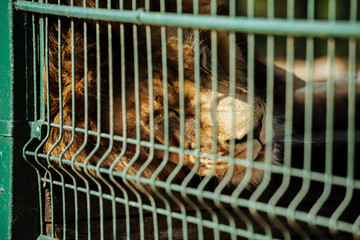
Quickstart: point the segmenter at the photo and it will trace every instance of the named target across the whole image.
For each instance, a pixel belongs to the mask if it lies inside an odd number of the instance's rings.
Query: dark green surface
[[[30,134],[30,129],[27,122],[26,99],[26,88],[25,51],[25,44],[24,15],[13,11],[12,6],[12,1],[0,1],[0,31],[2,34],[0,41],[2,48],[0,52],[0,126],[0,219],[0,239],[36,239],[38,235],[39,223],[38,224],[37,194],[35,173],[27,163],[22,159],[22,149]],[[15,44],[12,39],[18,39]]]
[[[0,65],[2,66],[0,69],[0,104],[1,108],[0,115],[0,120],[6,122],[13,120],[13,104],[12,100],[13,96],[13,69],[12,33],[12,21],[11,2],[7,1],[0,1],[0,30],[2,34],[0,41],[1,46],[9,46],[9,48],[3,48],[0,52]],[[4,239],[11,239],[11,223],[13,219],[12,217],[13,185],[12,179],[13,165],[12,161],[13,155],[12,149],[13,147],[13,139],[5,134],[0,135],[0,160],[1,164],[0,171],[0,187],[4,191],[0,193],[0,214],[1,218],[0,231],[0,236]],[[7,133],[8,127],[5,131],[2,126],[2,132],[6,131]]]

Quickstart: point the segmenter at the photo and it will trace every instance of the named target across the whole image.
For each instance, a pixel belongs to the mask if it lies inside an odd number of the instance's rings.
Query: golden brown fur
[[[230,98],[229,85],[229,32],[217,31],[218,69],[218,88],[216,94],[212,91],[210,74],[202,69],[200,73],[200,95],[196,95],[194,60],[195,58],[194,31],[190,29],[183,29],[183,60],[185,112],[184,133],[180,133],[180,89],[178,64],[178,32],[176,28],[166,27],[166,59],[168,104],[169,136],[165,137],[163,67],[161,45],[161,28],[157,26],[150,26],[151,39],[147,39],[145,26],[134,26],[130,24],[99,22],[74,19],[73,29],[69,18],[61,18],[61,26],[59,26],[57,17],[49,17],[49,65],[48,69],[50,122],[70,126],[74,120],[75,127],[103,133],[101,139],[92,134],[85,135],[77,130],[73,136],[71,130],[63,129],[61,136],[58,127],[52,127],[49,138],[44,147],[44,152],[49,155],[88,164],[95,165],[101,161],[101,167],[108,168],[114,164],[114,170],[122,172],[126,169],[128,174],[136,175],[147,159],[153,159],[141,175],[148,178],[166,179],[180,161],[180,154],[156,149],[152,152],[150,148],[116,140],[110,141],[108,136],[119,136],[137,140],[139,134],[141,141],[151,142],[151,132],[154,132],[154,143],[168,144],[173,147],[183,146],[187,149],[210,154],[214,152],[221,156],[229,156],[229,142],[233,137],[236,141],[235,158],[247,158],[247,143],[245,138],[249,130],[250,110],[247,98],[246,42],[237,34],[236,61],[236,98]],[[266,111],[263,92],[266,86],[266,67],[261,61],[256,60],[255,82],[256,88],[254,111],[254,125],[253,155],[250,159],[264,162],[264,156],[260,152],[265,143],[265,121]],[[200,157],[197,173],[202,176],[212,175],[221,179],[229,172],[230,162]],[[275,104],[284,102],[285,90],[284,71],[276,68],[275,85]],[[151,40],[153,97],[149,98],[147,40]],[[191,170],[197,163],[196,156],[189,154],[184,156],[183,170],[177,176],[182,180],[186,174],[186,169]],[[211,48],[209,30],[200,30],[200,51],[209,53]],[[239,184],[244,176],[245,169],[244,165],[235,165],[230,183]],[[213,146],[213,121],[212,104],[213,99],[217,99],[217,144]],[[210,14],[209,0],[200,0],[200,14]],[[254,168],[251,182],[255,183],[262,179],[262,171]],[[198,116],[200,120],[200,146],[196,145],[196,120]],[[87,29],[87,70],[85,74],[85,65],[84,25]],[[183,1],[183,12],[192,13],[192,1]],[[167,1],[166,11],[175,12],[176,1]],[[218,14],[227,14],[226,4],[218,2]],[[123,116],[122,85],[125,85],[126,112]],[[152,175],[164,160],[166,164],[157,176]],[[295,90],[303,87],[304,83],[295,77]],[[302,99],[295,102],[295,108],[301,109],[303,105]],[[132,9],[130,0],[124,2],[124,9]],[[112,46],[112,65],[109,61],[109,42]],[[159,6],[152,2],[151,11],[160,11]],[[153,104],[153,126],[151,125],[150,110]],[[88,0],[86,6],[95,7],[94,1]],[[61,47],[59,52],[58,45],[58,38],[61,31]],[[196,103],[200,105],[200,116],[196,114]],[[144,7],[144,3],[137,0],[137,8]],[[133,55],[136,45],[138,52],[137,60]],[[119,8],[116,1],[112,1],[112,8]],[[136,32],[138,45],[132,44]],[[61,76],[59,76],[59,55],[61,60]],[[75,1],[73,5],[82,6],[82,1]],[[100,1],[100,7],[106,7],[106,1]],[[134,64],[138,64],[139,72],[134,72]],[[121,69],[121,61],[125,61],[125,69]],[[85,147],[73,159],[81,146]],[[113,87],[109,86],[111,75]],[[139,81],[139,90],[134,84]],[[113,120],[108,116],[113,111]],[[89,105],[84,106],[86,97]],[[62,89],[60,100],[59,85]],[[88,94],[84,94],[86,85]],[[140,115],[136,116],[138,107]],[[113,35],[109,39],[109,31]],[[121,48],[123,40],[125,48]],[[85,112],[89,116],[85,120]],[[99,36],[95,35],[98,28]],[[141,101],[136,101],[137,95]],[[120,56],[124,53],[125,59]]]

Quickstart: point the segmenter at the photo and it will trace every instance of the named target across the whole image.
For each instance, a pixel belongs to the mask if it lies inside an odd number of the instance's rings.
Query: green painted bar
[[[43,235],[40,235],[38,239],[39,240],[59,240],[56,238],[54,238]]]
[[[127,147],[127,141],[123,141],[122,148],[121,152],[116,159],[109,169],[110,173],[110,178],[113,184],[119,188],[123,194],[125,200],[124,204],[125,210],[126,224],[125,229],[127,238],[129,239],[131,234],[130,229],[130,221],[129,198],[128,194],[124,188],[119,183],[114,177],[114,169],[116,165],[121,159],[125,155]],[[121,99],[122,111],[123,131],[123,138],[125,139],[127,138],[126,115],[126,96],[125,91],[126,87],[125,82],[125,66],[124,35],[124,27],[121,23],[120,28],[121,59],[120,65],[121,71],[121,90],[122,94]],[[87,63],[87,61],[84,62]],[[88,96],[88,94],[85,95]]]
[[[152,59],[151,36],[151,30],[150,26],[146,26],[146,41],[148,69],[148,85],[149,103],[150,115],[149,113],[150,136],[150,140],[151,146],[149,152],[149,156],[145,163],[142,166],[136,176],[138,185],[141,186],[140,179],[143,173],[151,163],[154,156],[154,144],[155,140],[154,123],[154,101],[151,100],[154,98],[153,79]],[[155,209],[152,212],[153,221],[154,235],[154,239],[157,240],[159,239],[158,218]],[[156,201],[152,195],[145,190],[144,192],[150,201],[152,206],[156,209]],[[147,1],[147,10],[149,7],[149,1]]]
[[[7,67],[0,68],[0,90],[1,98],[0,103],[3,109],[0,112],[0,121],[9,121],[13,120],[13,103],[11,100],[13,97],[13,76],[14,78],[13,69],[13,65],[12,67],[14,61],[13,56],[13,33],[12,6],[11,2],[7,1],[1,1],[0,15],[1,25],[1,32],[5,34],[0,39],[1,46],[9,46],[2,51],[0,51],[0,64]],[[1,135],[3,136],[3,132]]]
[[[0,136],[0,159],[3,164],[0,170],[0,215],[2,219],[2,224],[0,224],[0,233],[3,239],[11,239],[12,235],[12,228],[11,224],[13,220],[13,210],[12,206],[13,196],[12,192],[13,190],[13,184],[12,177],[13,165],[11,161],[13,157],[12,149],[13,147],[13,139],[8,137]]]
[[[116,10],[99,9],[76,7],[61,6],[49,4],[42,4],[23,1],[19,1],[15,3],[16,9],[21,10],[45,14],[50,14],[77,18],[98,19],[98,20],[127,22],[139,24],[148,24],[169,26],[182,27],[190,27],[208,29],[236,31],[245,31],[260,34],[289,35],[304,36],[315,36],[352,37],[360,37],[360,24],[356,22],[352,23],[341,21],[333,23],[327,21],[313,20],[314,21],[299,20],[287,21],[289,20],[257,18],[251,19],[243,17],[232,18],[221,16],[214,17],[210,16],[185,14],[179,15],[175,13],[164,13],[146,12],[141,9],[135,11],[125,10],[120,11]]]
[[[250,211],[254,214],[257,221],[262,227],[264,229],[266,236],[273,238],[272,228],[259,214],[256,209],[256,204],[258,200],[263,193],[266,189],[270,182],[271,176],[271,169],[273,153],[270,151],[271,147],[270,145],[273,143],[272,134],[272,128],[266,128],[266,148],[264,171],[264,179],[252,194],[250,198]],[[267,38],[267,71],[266,82],[267,80],[266,89],[266,102],[267,110],[265,119],[266,123],[266,126],[273,126],[274,110],[274,64],[274,36],[270,34]],[[274,2],[269,0],[268,5],[268,17],[272,19],[274,12]]]
[[[203,220],[197,217],[189,216],[187,217],[188,222],[200,224],[203,226],[205,226],[213,228],[215,224],[211,221]],[[337,223],[338,230],[345,231],[351,231],[353,224],[343,221],[339,220]],[[147,204],[144,204],[141,206],[144,210],[151,211],[155,210],[158,213],[164,215],[169,215],[166,209],[159,208],[153,209],[153,207]],[[329,218],[321,216],[316,216],[315,220],[317,225],[321,226],[328,227],[329,223]],[[308,217],[308,213],[294,210],[294,215],[297,220],[306,221]],[[113,197],[107,194],[102,194],[96,191],[91,190],[90,194],[97,197],[101,196],[101,197],[110,201]],[[275,210],[279,216],[286,216],[287,208],[282,206],[276,206]],[[240,198],[237,203],[239,207],[245,207],[249,206],[249,200]],[[191,188],[187,188],[184,194],[197,196],[198,194],[196,189]],[[256,206],[259,211],[266,212],[267,204],[259,202]],[[203,196],[209,199],[213,199],[216,198],[215,194],[212,192],[204,192]],[[222,195],[220,200],[225,203],[230,203],[231,197],[226,195]],[[217,227],[221,230],[231,232],[231,228],[229,226],[222,224]],[[141,203],[134,201],[129,201],[129,205],[133,207],[140,208]],[[175,218],[181,219],[181,214],[177,212],[171,212],[170,215]],[[165,183],[161,181],[155,181],[155,185],[159,187],[164,187]],[[148,184],[152,183],[148,178],[142,178],[143,182]],[[172,185],[174,191],[181,191],[178,185]],[[73,189],[75,187],[70,184],[65,184],[66,188]],[[126,202],[121,198],[117,197],[116,201],[120,203]],[[55,180],[53,184],[61,186],[62,183]],[[79,186],[78,190],[83,192],[87,191]],[[125,175],[126,178],[133,179],[133,176],[129,175]],[[46,182],[50,182],[50,180],[42,178],[42,181]],[[244,236],[249,236],[250,233],[248,233]],[[237,229],[237,231],[242,231],[241,229]],[[254,234],[255,237],[259,234]]]
[[[196,145],[195,149],[200,152],[199,150],[201,145],[201,124],[200,117],[201,113],[200,100],[201,93],[200,91],[201,87],[200,56],[200,29],[196,28],[194,31],[194,37],[193,41],[194,47],[194,76],[196,101],[195,110],[195,119],[196,123],[195,130],[195,145]],[[212,222],[218,223],[218,219],[216,214],[213,211],[209,210],[209,206],[204,200],[204,196],[198,193],[197,198],[200,203],[211,215]],[[195,176],[200,167],[200,156],[196,156],[196,161],[192,169],[190,174],[186,177],[190,180],[191,175]],[[199,16],[199,0],[194,0],[194,15]],[[198,225],[198,238],[202,240],[206,238],[204,238],[203,229],[202,225]],[[214,239],[218,239],[219,234],[218,229],[214,228],[213,231],[213,235]],[[199,217],[203,214],[197,213],[201,223],[205,220],[203,217]],[[198,186],[197,191],[199,193],[201,192],[201,188],[199,188],[203,186]],[[188,183],[184,186],[188,188]],[[199,209],[199,206],[196,208]]]
[[[1,108],[0,115],[1,128],[0,135],[0,214],[1,218],[0,229],[0,238],[5,240],[12,239],[36,239],[39,234],[40,228],[39,217],[37,209],[38,205],[38,196],[37,175],[33,168],[23,160],[22,152],[22,148],[26,143],[31,134],[28,122],[30,108],[27,108],[26,99],[27,88],[26,81],[29,74],[27,71],[29,56],[24,56],[24,53],[29,52],[30,45],[24,44],[25,39],[29,39],[28,35],[28,30],[23,23],[25,19],[23,15],[13,10],[13,1],[0,1],[0,28],[2,35],[0,42],[3,49],[0,52],[0,104]],[[17,43],[14,39],[19,39]]]
[[[168,88],[168,81],[167,58],[167,43],[166,28],[161,26],[161,44],[162,78],[163,88],[164,120],[164,143],[165,149],[163,158],[160,164],[155,171],[151,179],[155,180],[158,175],[164,168],[167,164],[169,160],[169,142],[170,144],[169,135],[170,130],[169,127],[169,104],[168,97],[169,99]],[[167,234],[169,239],[173,239],[173,231],[172,220],[170,216],[171,215],[167,215]],[[165,205],[165,208],[170,214],[171,210],[170,204],[168,200],[163,194],[159,194],[159,191],[156,190],[156,192]],[[165,0],[160,1],[161,5],[161,12],[165,11]]]
[[[291,172],[291,176],[297,177],[301,177],[303,174],[303,170],[295,168],[291,168],[284,166],[278,166],[274,165],[272,168],[273,172],[276,173]],[[260,163],[256,162],[248,163],[240,159],[236,159],[236,164],[248,167],[252,166],[258,168],[264,168],[264,163]],[[331,176],[333,184],[340,186],[346,186],[346,177]],[[323,182],[323,180],[326,176],[326,174],[316,172],[312,172],[310,178],[314,181]],[[199,155],[202,157],[209,158],[211,159],[214,156],[211,154],[201,153],[199,154],[189,150],[185,150],[183,153],[196,156]],[[112,172],[105,168],[101,168],[100,171],[102,173],[113,174],[114,176],[121,177],[124,175],[117,172]],[[87,169],[95,170],[95,167],[89,165],[87,166],[82,163],[77,163],[74,165]],[[360,180],[354,180],[354,188],[360,189]],[[181,153],[182,149],[177,148],[173,147],[168,148],[174,152]],[[154,147],[157,149],[163,150],[164,146],[160,144],[154,144]],[[229,161],[228,157],[218,156],[216,157],[220,160]],[[35,156],[34,152],[27,151],[26,154],[30,156]],[[71,161],[62,158],[62,162],[71,164]],[[49,158],[53,161],[59,161],[60,158],[54,157]],[[38,153],[37,156],[42,158],[46,158],[46,155]],[[129,174],[128,178],[134,180],[137,178],[130,175]],[[148,183],[147,181],[141,178],[141,183]],[[149,142],[143,146],[151,146]]]

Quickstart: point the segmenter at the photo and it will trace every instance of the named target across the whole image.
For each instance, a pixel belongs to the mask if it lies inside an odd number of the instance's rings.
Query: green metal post
[[[0,221],[0,239],[36,239],[39,234],[39,224],[37,204],[38,198],[36,174],[33,170],[22,158],[22,149],[30,134],[30,129],[27,121],[28,115],[26,101],[26,70],[25,57],[26,45],[25,16],[21,13],[13,12],[13,1],[0,1],[0,30],[2,34],[0,41],[2,48],[0,52],[0,105],[1,109],[0,114]],[[16,43],[13,39],[17,39]]]

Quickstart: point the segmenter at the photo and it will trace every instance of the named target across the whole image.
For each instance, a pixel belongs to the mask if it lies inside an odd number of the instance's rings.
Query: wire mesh
[[[38,178],[41,235],[59,239],[271,239],[360,237],[360,166],[358,149],[360,145],[359,102],[360,88],[358,43],[360,35],[359,6],[356,0],[352,0],[345,7],[335,0],[321,1],[269,0],[227,1],[205,0],[149,1],[121,0],[21,1],[14,2],[16,10],[24,12],[29,20],[26,24],[33,45],[27,50],[33,58],[26,63],[33,71],[29,80],[33,82],[33,121],[46,127],[46,134],[40,140],[32,137],[23,149],[25,159],[35,168]],[[339,58],[346,59],[345,76],[339,77],[336,69]],[[318,71],[326,72],[323,83],[316,80]],[[324,56],[326,60],[317,71],[317,60]],[[296,10],[299,4],[306,4],[301,12]],[[286,71],[278,67],[283,58]],[[320,6],[326,6],[325,18]],[[303,81],[293,73],[304,76]],[[338,10],[345,8],[345,16]]]

